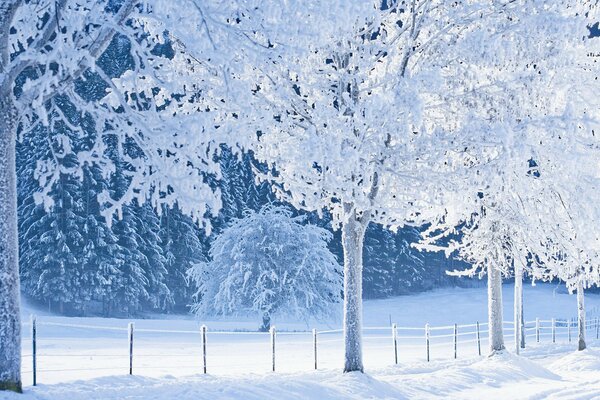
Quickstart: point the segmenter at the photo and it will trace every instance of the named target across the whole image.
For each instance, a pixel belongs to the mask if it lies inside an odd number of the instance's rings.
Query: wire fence
[[[274,327],[268,332],[215,330],[203,325],[198,330],[164,329],[139,329],[131,322],[122,327],[63,323],[39,320],[32,316],[29,324],[31,335],[23,340],[24,375],[30,375],[32,384],[36,385],[41,376],[51,381],[64,380],[65,376],[81,378],[123,373],[147,375],[177,373],[221,373],[281,371],[287,372],[336,367],[343,358],[343,329],[294,331],[279,331]],[[365,364],[370,367],[379,367],[414,360],[454,359],[482,355],[488,344],[488,324],[476,322],[472,324],[439,326],[403,327],[395,325],[363,328],[363,349]],[[523,330],[526,342],[576,342],[578,335],[578,322],[575,318],[545,320],[537,318],[524,323]],[[600,338],[600,321],[598,317],[585,319],[585,330],[588,338]],[[515,336],[514,321],[503,321],[503,331],[507,340]]]

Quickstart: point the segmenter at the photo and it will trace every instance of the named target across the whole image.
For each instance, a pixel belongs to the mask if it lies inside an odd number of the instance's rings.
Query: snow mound
[[[504,387],[513,385],[517,382],[541,381],[545,382],[554,381],[560,381],[561,377],[551,372],[537,363],[516,355],[504,352],[478,360],[461,360],[453,362],[431,363],[431,365],[415,366],[414,371],[409,369],[401,372],[407,377],[414,373],[413,379],[420,381],[421,388],[426,390],[432,395],[450,398],[461,398],[456,394],[465,391],[479,392],[494,388],[498,389]],[[411,397],[418,396],[417,391]]]
[[[473,364],[472,368],[478,369],[483,373],[490,374],[499,378],[506,378],[506,380],[514,380],[538,378],[544,379],[557,380],[562,378],[541,365],[524,357],[516,355],[507,351],[503,351]]]
[[[550,370],[558,372],[581,371],[600,371],[600,352],[596,350],[588,349],[585,350],[572,352],[558,359],[549,365]]]
[[[410,398],[400,388],[392,384],[375,378],[368,374],[364,374],[359,372],[346,373],[342,374],[336,371],[327,371],[325,374],[329,377],[322,382],[323,387],[335,388],[335,394],[331,398],[339,398],[374,399],[393,399],[400,400]]]

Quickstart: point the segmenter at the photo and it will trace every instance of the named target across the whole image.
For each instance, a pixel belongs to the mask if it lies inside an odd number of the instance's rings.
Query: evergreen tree
[[[215,224],[215,228],[218,233],[221,230],[234,218],[242,218],[247,210],[259,211],[264,206],[268,204],[276,204],[276,199],[269,183],[263,182],[257,185],[253,169],[263,170],[265,166],[258,164],[254,159],[252,153],[236,154],[230,149],[223,146],[221,150],[219,162],[220,162],[222,178],[219,184],[222,195],[223,207],[216,220]]]
[[[169,209],[165,207],[160,218],[160,234],[162,250],[165,261],[166,272],[165,283],[169,290],[168,294],[160,305],[160,309],[169,312],[186,310],[195,291],[191,287],[187,278],[187,271],[193,266],[198,263],[207,261],[205,254],[207,253],[205,242],[201,240],[201,232],[191,219],[185,215],[176,207]]]
[[[85,243],[83,250],[83,274],[79,290],[78,297],[82,303],[82,311],[85,315],[87,303],[94,300],[101,301],[105,307],[109,297],[115,290],[123,261],[117,257],[122,251],[117,243],[118,239],[100,215],[100,207],[97,201],[97,192],[106,189],[107,185],[95,167],[91,167],[84,170],[84,179],[82,185],[83,197],[86,219],[82,229]],[[110,313],[105,309],[105,314]]]
[[[46,214],[42,206],[35,204],[34,195],[40,188],[35,178],[36,161],[48,157],[47,140],[48,130],[42,126],[38,126],[16,146],[17,156],[18,200],[18,211],[19,253],[21,280],[21,290],[31,297],[37,286],[37,277],[38,273],[34,273],[35,265],[40,260],[34,256],[40,253],[38,236],[40,224],[35,224]]]
[[[121,217],[113,223],[112,229],[117,238],[118,250],[115,256],[118,261],[116,265],[119,269],[114,284],[107,288],[110,292],[106,292],[107,306],[107,313],[110,314],[115,311],[120,312],[126,312],[128,316],[139,312],[143,303],[149,299],[149,295],[147,289],[149,282],[143,267],[147,261],[146,256],[140,251],[143,241],[137,230],[139,225],[133,206],[124,206]]]
[[[427,270],[426,265],[428,254],[418,251],[410,245],[417,242],[420,237],[420,231],[416,228],[407,226],[393,235],[396,251],[393,257],[395,265],[395,275],[401,277],[401,279],[396,279],[391,282],[393,296],[417,292],[427,289],[424,285],[424,281],[431,271]]]
[[[41,217],[32,223],[27,234],[28,244],[22,260],[22,274],[26,283],[25,287],[33,297],[46,302],[50,305],[54,303],[59,305],[59,311],[64,313],[64,306],[69,303],[77,309],[78,300],[76,294],[80,285],[80,280],[82,273],[81,265],[84,242],[80,229],[86,219],[82,218],[79,186],[77,179],[62,173],[51,194],[55,201],[55,205],[51,212],[41,214]],[[74,161],[64,160],[67,167]]]
[[[149,308],[156,310],[161,308],[167,298],[171,297],[170,290],[166,283],[166,277],[168,273],[166,266],[166,259],[161,248],[160,227],[160,219],[150,204],[146,203],[140,206],[135,201],[133,211],[136,217],[136,232],[139,237],[139,246],[138,250],[141,254],[140,261],[140,267],[144,270],[144,274],[148,282],[146,289],[148,295],[147,300]]]
[[[396,271],[396,257],[397,251],[393,233],[373,224],[367,230],[365,237],[365,247],[363,286],[363,293],[366,298],[374,298],[391,296],[395,285],[395,280],[400,280],[404,281],[404,277],[400,276]]]

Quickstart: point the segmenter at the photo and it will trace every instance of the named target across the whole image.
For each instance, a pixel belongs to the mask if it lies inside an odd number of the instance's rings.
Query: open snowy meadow
[[[463,289],[441,289],[416,295],[365,301],[364,353],[366,374],[342,374],[343,340],[336,321],[304,322],[289,320],[275,320],[275,372],[272,372],[272,346],[269,333],[256,332],[259,320],[248,318],[224,318],[212,321],[197,321],[191,317],[179,316],[168,319],[134,320],[133,375],[129,375],[129,355],[128,320],[119,319],[58,317],[25,307],[24,313],[37,312],[37,387],[32,386],[32,344],[29,329],[24,329],[22,370],[26,396],[2,393],[0,399],[188,399],[329,399],[350,398],[430,399],[441,398],[464,399],[600,399],[600,344],[595,323],[600,311],[600,295],[588,294],[588,350],[576,352],[576,322],[571,329],[571,343],[565,321],[576,312],[576,296],[567,294],[562,286],[543,284],[525,288],[527,332],[526,347],[519,356],[514,355],[511,323],[505,323],[505,338],[509,350],[497,357],[487,358],[486,293],[485,288]],[[201,324],[207,325],[207,375],[203,374]],[[512,308],[512,284],[504,287],[505,315],[510,315]],[[397,325],[397,366],[390,320]],[[317,368],[315,372],[313,328],[317,329]],[[475,325],[479,320],[482,356],[478,356],[478,344]],[[429,363],[425,335],[425,323],[430,325]],[[454,323],[458,325],[455,360],[454,349]],[[535,318],[539,318],[539,344],[537,338]],[[552,317],[555,321],[553,344]]]
[[[0,400],[233,399],[531,399],[600,399],[600,0],[0,0]]]

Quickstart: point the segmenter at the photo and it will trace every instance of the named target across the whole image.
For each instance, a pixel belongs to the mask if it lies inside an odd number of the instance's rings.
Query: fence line
[[[31,343],[32,354],[23,354],[23,357],[31,357],[32,370],[27,372],[32,373],[33,385],[37,385],[38,372],[89,371],[114,369],[114,367],[106,368],[38,369],[38,358],[68,357],[113,358],[128,357],[129,365],[129,374],[133,376],[134,358],[157,357],[165,357],[165,354],[134,353],[134,325],[132,321],[125,327],[115,327],[96,325],[73,324],[39,321],[32,315],[31,320],[23,325],[32,327],[30,339],[24,338],[24,343]],[[452,345],[454,359],[458,358],[460,345],[476,343],[478,355],[481,355],[481,335],[489,333],[486,322],[477,322],[473,324],[438,326],[431,326],[427,324],[423,327],[402,327],[395,324],[385,327],[364,327],[362,331],[386,331],[386,335],[364,336],[365,341],[378,340],[391,340],[394,365],[399,363],[399,348],[401,340],[425,340],[425,357],[428,362],[431,358],[431,348]],[[121,354],[39,354],[38,347],[38,326],[50,326],[80,329],[103,330],[127,332],[128,344],[128,351]],[[297,343],[312,343],[312,356],[315,371],[318,367],[318,352],[320,344],[343,342],[343,338],[321,339],[318,335],[329,335],[343,333],[342,329],[327,330],[287,331],[276,331],[274,326],[267,332],[210,330],[205,324],[197,330],[139,329],[135,328],[136,338],[138,333],[194,334],[201,336],[199,342],[201,355],[186,353],[169,353],[168,356],[187,357],[201,357],[202,361],[201,367],[204,374],[208,373],[208,340],[210,336],[227,335],[250,335],[269,336],[270,348],[271,371],[276,372],[276,350],[277,336],[307,336],[306,340]],[[572,327],[577,332],[578,322],[572,318],[544,320],[538,318],[524,322],[525,338],[533,338],[539,343],[542,337],[551,337],[551,342],[555,343],[558,335],[566,335],[570,343],[572,339]],[[586,332],[591,331],[590,337],[600,339],[600,318],[586,316],[584,327]],[[515,332],[514,321],[503,321],[503,331]],[[413,334],[409,336],[398,335],[399,331],[424,332],[418,336]],[[158,367],[143,366],[135,367],[141,369],[164,368],[164,364]],[[53,338],[50,340],[68,340],[65,338]],[[197,342],[185,342],[190,345]],[[417,346],[414,342],[410,346]]]

